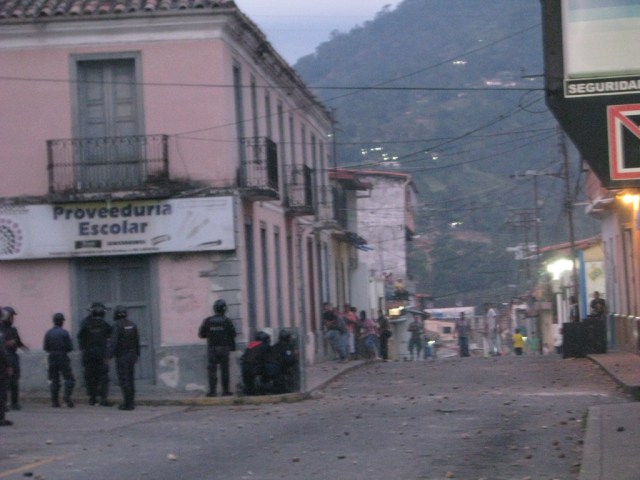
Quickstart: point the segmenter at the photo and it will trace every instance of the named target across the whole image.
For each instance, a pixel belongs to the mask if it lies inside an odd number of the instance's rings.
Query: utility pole
[[[523,260],[525,260],[526,278],[527,282],[531,282],[530,251],[529,235],[528,233],[533,223],[535,225],[537,213],[535,209],[515,209],[509,212],[509,218],[506,223],[514,229],[522,229],[524,233],[524,243],[521,249],[519,249],[523,256]],[[538,247],[535,247],[535,252],[538,253]]]
[[[540,250],[541,246],[540,231],[540,223],[541,225],[539,200],[538,189],[538,176],[558,176],[556,175],[545,172],[530,170],[528,170],[523,173],[515,173],[509,176],[515,179],[521,179],[531,177],[533,178],[533,195],[534,209],[533,207],[534,217],[533,221],[535,229],[535,259],[534,266],[535,264],[536,279],[540,269]]]
[[[558,126],[558,133],[560,150],[563,158],[563,177],[565,181],[565,207],[568,218],[570,243],[573,269],[572,270],[572,279],[573,295],[579,296],[578,284],[577,257],[575,242],[575,236],[573,212],[573,200],[571,190],[568,155],[563,131]]]

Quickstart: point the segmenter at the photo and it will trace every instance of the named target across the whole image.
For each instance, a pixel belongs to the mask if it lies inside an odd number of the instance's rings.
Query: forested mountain
[[[533,171],[561,174],[563,162],[556,123],[544,104],[540,6],[538,0],[405,0],[394,9],[384,8],[374,19],[347,32],[336,32],[311,55],[301,58],[294,67],[326,105],[335,110],[337,122],[336,137],[339,166],[410,172],[419,192],[417,237],[412,244],[410,270],[419,292],[434,295],[438,307],[461,302],[474,305],[486,300],[497,302],[524,291],[534,280],[536,272],[526,273],[525,262],[518,262],[507,248],[536,240],[532,221],[523,229],[518,209],[533,209],[533,179],[510,178],[518,172]],[[541,246],[568,241],[567,217],[563,209],[565,185],[562,179],[550,175],[537,178],[541,210]],[[596,234],[598,226],[577,208],[575,214],[579,238]],[[571,192],[574,198],[580,197],[580,164],[571,147]]]

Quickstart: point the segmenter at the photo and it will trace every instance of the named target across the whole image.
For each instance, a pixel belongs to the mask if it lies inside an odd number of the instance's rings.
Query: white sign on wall
[[[563,27],[563,41],[565,65],[565,77],[570,78],[593,78],[631,75],[640,72],[640,58],[637,54],[637,45],[640,40],[640,3],[629,0],[563,0],[562,5]]]
[[[47,205],[0,206],[0,260],[134,254],[171,252],[214,251],[235,249],[233,197],[208,197],[201,198],[131,201],[117,201]]]

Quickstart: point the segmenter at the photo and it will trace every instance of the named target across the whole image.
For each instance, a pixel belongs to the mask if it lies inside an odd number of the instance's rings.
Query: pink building
[[[333,218],[333,201],[329,181],[331,116],[272,47],[258,27],[229,0],[152,1],[148,0],[56,1],[0,0],[0,101],[2,105],[0,201],[0,305],[12,305],[18,312],[16,325],[32,351],[22,355],[24,386],[46,387],[41,341],[55,311],[64,313],[73,336],[92,301],[101,301],[110,307],[123,304],[142,332],[144,353],[137,369],[139,380],[179,389],[205,390],[206,362],[204,342],[197,338],[198,327],[216,299],[225,298],[238,332],[240,348],[260,328],[294,328],[304,339],[308,362],[325,353],[319,317],[322,301],[349,301],[338,297],[335,286],[348,283],[341,238]]]

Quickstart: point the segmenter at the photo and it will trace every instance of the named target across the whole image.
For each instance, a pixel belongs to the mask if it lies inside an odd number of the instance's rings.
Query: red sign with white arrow
[[[611,105],[607,107],[607,118],[609,145],[610,175],[612,180],[621,180],[640,179],[640,104],[630,104],[626,105]]]

